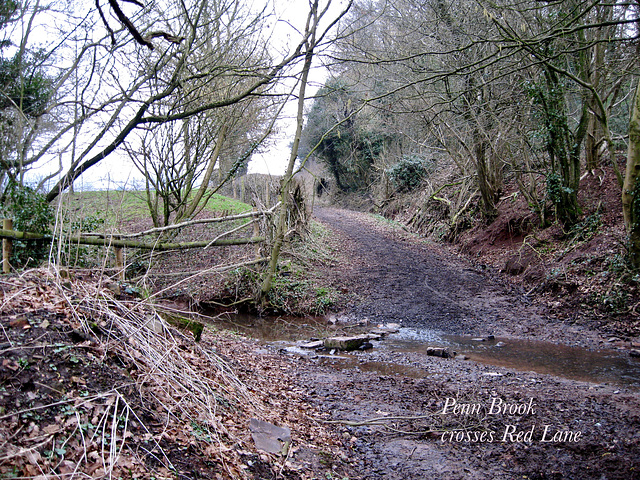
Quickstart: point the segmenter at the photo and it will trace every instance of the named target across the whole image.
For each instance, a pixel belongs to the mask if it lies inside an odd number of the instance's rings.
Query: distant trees
[[[162,101],[149,107],[149,113],[158,117],[157,121],[142,122],[128,137],[124,145],[135,165],[145,178],[147,202],[155,225],[161,226],[190,217],[198,213],[213,193],[230,178],[245,171],[252,153],[270,132],[270,125],[276,112],[273,106],[278,97],[266,97],[271,87],[267,85],[256,85],[262,68],[267,69],[272,62],[261,36],[264,20],[259,12],[257,17],[234,2],[202,2],[202,12],[193,33],[199,38],[191,47],[180,77],[170,81],[180,86]],[[173,119],[162,120],[167,111],[173,112]],[[214,106],[209,102],[217,98],[222,101]],[[233,15],[228,16],[230,7],[234,8]]]
[[[504,5],[510,14],[507,18],[494,8],[490,16],[497,29],[500,46],[516,51],[515,58],[531,72],[532,80],[529,84],[529,92],[533,99],[542,125],[544,147],[548,153],[547,182],[547,197],[554,206],[559,220],[569,226],[577,222],[581,212],[577,199],[580,181],[582,152],[587,148],[586,170],[593,170],[600,162],[600,149],[607,151],[612,149],[609,116],[620,86],[629,83],[629,75],[637,65],[637,60],[628,48],[634,43],[628,25],[633,15],[626,3],[604,5],[599,2],[588,4],[578,1],[566,1],[523,10],[522,5]],[[604,62],[605,58],[620,69],[614,80]]]
[[[301,152],[306,155],[314,149],[314,154],[320,158],[334,178],[339,189],[345,192],[367,191],[375,180],[374,166],[381,157],[392,136],[380,123],[380,118],[374,109],[364,108],[362,101],[352,89],[346,75],[327,82],[318,92],[312,107],[307,117],[307,121],[302,136],[303,146]]]
[[[376,153],[381,162],[359,162],[356,175],[367,183],[384,180],[384,170],[407,155],[434,158],[439,171],[456,171],[459,179],[473,178],[478,197],[477,208],[488,221],[495,216],[505,178],[513,179],[544,223],[553,215],[567,228],[578,221],[581,214],[578,198],[581,175],[596,170],[602,162],[613,162],[614,171],[618,169],[613,150],[625,140],[631,79],[638,74],[639,7],[636,3],[564,1],[560,2],[510,1],[488,2],[399,0],[395,2],[363,1],[351,13],[352,34],[338,43],[334,55],[334,78],[328,81],[311,110],[307,128],[308,138],[318,145],[316,155],[325,161],[339,188],[344,189],[345,165],[351,165],[362,147],[350,140],[349,128],[361,118],[359,132],[374,129],[384,140]],[[323,136],[337,120],[347,124]],[[357,115],[347,117],[345,107],[352,109],[361,108]]]
[[[221,119],[224,115],[223,110],[265,93],[265,88],[273,84],[286,67],[300,57],[301,45],[274,63],[267,53],[268,48],[261,37],[261,31],[266,28],[267,17],[263,11],[254,11],[235,0],[221,0],[214,2],[193,0],[175,5],[163,11],[149,9],[139,18],[138,27],[142,34],[160,28],[165,31],[178,31],[186,38],[178,44],[171,43],[162,49],[140,51],[125,37],[111,49],[108,63],[127,72],[131,81],[121,84],[118,78],[112,78],[107,90],[112,94],[118,91],[118,96],[110,98],[111,107],[104,110],[113,112],[105,122],[100,134],[73,161],[63,177],[47,194],[51,201],[85,171],[101,161],[122,145],[132,132],[152,129],[158,125],[168,125],[211,112],[218,111]]]

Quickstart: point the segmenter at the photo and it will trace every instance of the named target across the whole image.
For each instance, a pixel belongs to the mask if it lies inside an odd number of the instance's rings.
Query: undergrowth
[[[268,314],[307,315],[323,315],[336,308],[344,302],[344,294],[331,285],[323,275],[323,271],[340,260],[338,248],[332,245],[332,232],[319,222],[311,221],[308,233],[304,238],[296,237],[290,240],[283,249],[271,289],[267,296],[267,305],[255,305],[256,294],[255,287],[260,285],[260,272],[252,268],[244,267],[231,271],[225,282],[224,293],[227,298],[225,304],[241,307],[238,302],[242,302],[245,308],[259,310]]]

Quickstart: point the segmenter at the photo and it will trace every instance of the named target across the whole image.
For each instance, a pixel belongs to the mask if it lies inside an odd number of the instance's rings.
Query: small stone
[[[383,335],[395,333],[399,333],[400,325],[396,323],[391,323],[389,324],[380,324],[374,329],[370,332],[377,334]]]
[[[335,349],[345,351],[351,351],[359,349],[366,341],[367,343],[369,339],[367,335],[358,335],[360,336],[345,337],[347,336],[335,337],[331,337],[324,340],[324,344],[325,348],[330,349]]]
[[[369,335],[376,335],[382,337],[388,334],[389,332],[383,329],[379,328],[374,328],[376,329],[372,329],[369,333]]]
[[[113,294],[117,296],[121,295],[121,288],[119,284],[114,282],[110,282],[106,284],[106,286]]]
[[[440,347],[428,347],[426,352],[428,356],[435,356],[443,358],[448,358],[452,357],[451,353],[448,348]]]
[[[505,343],[501,341],[500,341],[495,344],[496,347],[502,347],[506,346],[506,343]]]
[[[300,345],[301,348],[308,349],[315,349],[324,347],[324,343],[321,339],[316,341],[311,341]]]
[[[289,428],[284,427],[280,427],[258,419],[252,418],[250,421],[250,428],[251,434],[257,449],[269,453],[286,455],[291,441],[291,432]]]
[[[636,349],[632,349],[634,350],[630,350],[629,353],[630,356],[636,358],[640,358],[640,350]]]

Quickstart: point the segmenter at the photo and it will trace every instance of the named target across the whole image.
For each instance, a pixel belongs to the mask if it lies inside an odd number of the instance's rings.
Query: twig
[[[233,229],[226,232],[222,233],[216,237],[206,245],[203,249],[203,250],[207,250],[209,247],[213,245],[222,238],[243,229],[250,225],[251,225],[257,221],[257,219],[256,219],[251,220],[251,221],[241,225]]]
[[[164,232],[176,229],[180,229],[189,226],[200,224],[212,223],[229,221],[252,217],[256,217],[268,215],[271,215],[280,204],[280,201],[278,203],[266,211],[251,212],[223,217],[217,217],[205,219],[199,219],[187,221],[173,225],[162,227],[158,227],[136,233],[128,234],[123,234],[117,235],[121,238],[132,238],[149,235],[151,234]]]

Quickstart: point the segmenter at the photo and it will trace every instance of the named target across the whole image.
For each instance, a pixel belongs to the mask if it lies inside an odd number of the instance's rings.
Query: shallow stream
[[[582,381],[633,386],[640,388],[640,359],[630,357],[629,352],[608,349],[594,351],[583,348],[556,344],[548,342],[504,337],[488,338],[445,334],[437,331],[408,328],[401,328],[399,332],[385,336],[380,342],[374,342],[375,348],[399,352],[426,354],[427,347],[446,347],[460,355],[465,355],[472,361],[524,371],[529,371]],[[306,351],[293,347],[298,342],[330,336],[364,333],[373,327],[328,325],[326,317],[297,318],[293,317],[264,318],[248,315],[225,315],[214,320],[215,325],[238,332],[244,335],[281,348],[291,347],[289,351],[301,353]],[[362,370],[373,370],[385,374],[402,373],[411,376],[419,375],[419,370],[406,366],[374,361],[366,362],[361,358],[357,366]]]

